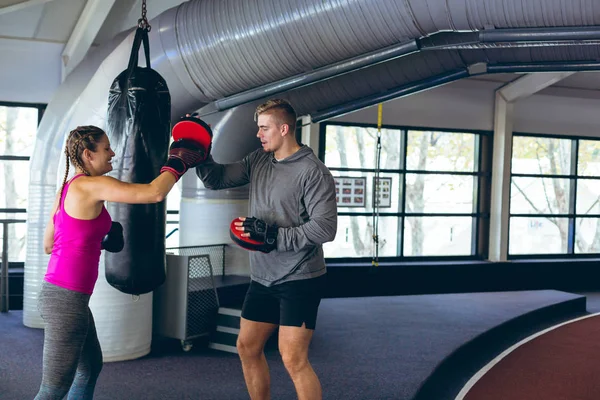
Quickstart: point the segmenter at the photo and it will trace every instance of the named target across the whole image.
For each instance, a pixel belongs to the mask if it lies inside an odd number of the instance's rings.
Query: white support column
[[[489,254],[489,261],[506,261],[508,252],[508,231],[509,209],[510,170],[512,151],[513,112],[514,108],[513,103],[507,102],[501,93],[496,91],[495,99],[492,178],[490,223]]]
[[[535,73],[526,75],[504,86],[496,91],[495,98],[493,154],[489,244],[489,261],[507,261],[508,250],[509,217],[512,147],[514,103],[527,97],[573,74],[573,72],[563,72],[561,73]]]
[[[62,72],[62,79],[63,81],[69,74],[81,61],[85,57],[95,38],[105,21],[116,0],[88,0],[82,12],[76,25],[73,30],[62,54],[63,67]]]
[[[310,147],[318,157],[319,151],[319,139],[320,124],[316,123],[312,123],[310,116],[305,116],[301,118],[302,129],[301,127],[301,139],[302,143]]]

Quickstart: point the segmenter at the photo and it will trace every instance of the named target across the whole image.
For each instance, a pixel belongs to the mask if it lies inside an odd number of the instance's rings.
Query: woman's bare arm
[[[94,200],[134,204],[142,204],[155,203],[163,201],[176,182],[175,176],[168,172],[163,172],[149,184],[136,184],[124,182],[108,176],[90,177],[81,177],[78,187]]]

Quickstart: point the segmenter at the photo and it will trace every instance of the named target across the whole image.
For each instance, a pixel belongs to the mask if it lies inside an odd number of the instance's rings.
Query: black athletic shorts
[[[251,321],[270,323],[283,326],[295,326],[300,327],[304,324],[307,329],[315,330],[318,308],[325,289],[326,274],[315,278],[291,281],[267,287],[255,281],[251,282],[245,298],[242,310],[242,317]]]

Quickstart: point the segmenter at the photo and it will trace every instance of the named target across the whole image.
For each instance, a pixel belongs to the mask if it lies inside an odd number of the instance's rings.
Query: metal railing
[[[3,235],[2,238],[2,261],[0,273],[0,312],[9,312],[9,280],[8,271],[9,267],[8,250],[8,243],[9,239],[8,234],[9,229],[9,224],[14,223],[24,223],[27,221],[23,219],[0,219],[2,226]]]
[[[19,214],[27,215],[27,209],[15,208],[4,208],[0,210],[0,216],[5,217],[0,219],[0,223],[2,226],[2,254],[0,268],[0,312],[4,313],[9,311],[10,305],[9,276],[10,263],[9,260],[9,224],[26,223],[27,219],[10,218],[6,218],[10,215]],[[171,219],[167,221],[168,225],[178,224],[179,211],[175,210],[167,210],[167,216],[175,216],[176,220]],[[167,235],[168,238],[179,229],[174,227]]]

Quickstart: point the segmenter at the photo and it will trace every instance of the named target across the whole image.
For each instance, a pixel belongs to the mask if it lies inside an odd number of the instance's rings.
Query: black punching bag
[[[113,170],[110,175],[125,182],[136,183],[149,183],[158,176],[167,158],[170,135],[170,120],[171,100],[166,82],[157,72],[151,69],[149,55],[148,30],[139,27],[136,32],[128,68],[117,76],[111,85],[109,99],[107,133],[116,156],[113,160]],[[166,201],[153,204],[138,204],[110,203],[107,207],[112,219],[121,223],[124,229],[125,246],[120,253],[105,252],[105,273],[108,283],[122,292],[135,295],[151,292],[164,283],[166,276],[165,232],[166,226]],[[141,42],[143,42],[147,68],[138,67],[138,56]]]

